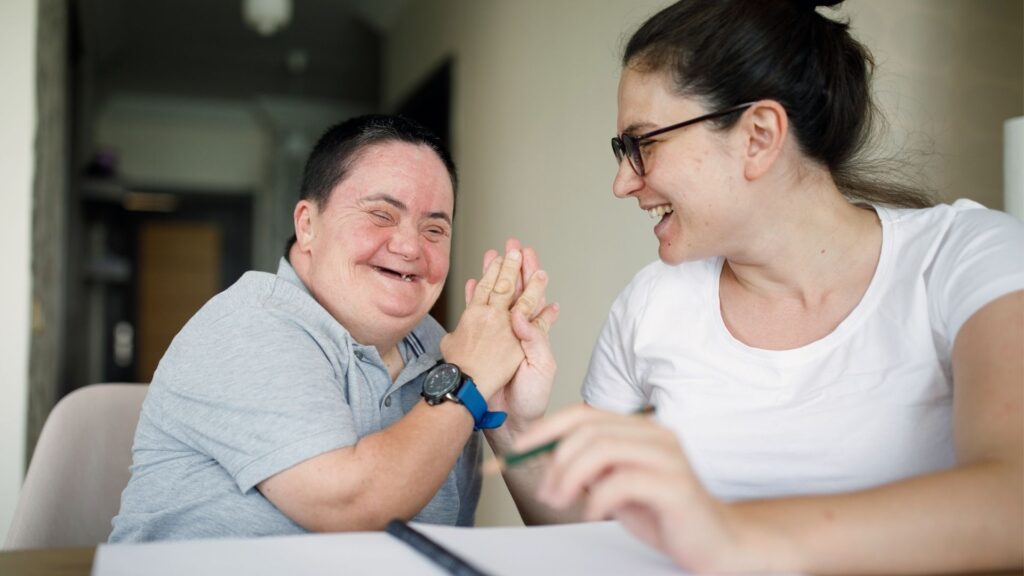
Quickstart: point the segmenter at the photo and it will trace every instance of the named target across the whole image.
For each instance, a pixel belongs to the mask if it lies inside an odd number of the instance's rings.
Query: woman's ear
[[[296,244],[302,252],[307,252],[313,239],[315,238],[316,218],[318,212],[314,203],[308,200],[301,200],[297,203],[293,213],[293,217],[296,239]]]
[[[757,101],[746,111],[740,123],[743,128],[745,138],[744,161],[744,175],[747,180],[756,180],[767,174],[782,153],[788,130],[788,117],[782,105],[772,100]]]

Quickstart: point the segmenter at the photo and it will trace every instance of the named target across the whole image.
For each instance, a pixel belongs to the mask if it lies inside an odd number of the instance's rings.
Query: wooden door
[[[174,337],[197,310],[221,289],[221,261],[223,236],[221,226],[212,222],[143,221],[139,227],[137,261],[138,269],[137,316],[138,320],[136,377],[138,382],[150,382],[159,361]]]

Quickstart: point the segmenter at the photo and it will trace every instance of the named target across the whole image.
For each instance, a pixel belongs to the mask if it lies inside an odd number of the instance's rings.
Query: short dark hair
[[[875,63],[868,49],[850,35],[848,22],[839,22],[816,12],[816,6],[837,6],[842,0],[682,0],[653,15],[632,36],[624,51],[622,64],[644,71],[668,71],[672,76],[677,95],[697,98],[713,109],[723,109],[746,102],[767,99],[778,101],[786,110],[795,138],[804,154],[828,167],[838,188],[851,199],[908,207],[932,206],[932,198],[908,184],[880,181],[866,174],[885,167],[875,161],[864,161],[862,153],[872,134],[872,122],[879,114],[871,96],[870,83]],[[719,118],[714,124],[723,129],[733,126],[741,115],[737,113]]]
[[[457,191],[458,181],[456,167],[450,153],[435,134],[417,122],[403,116],[370,114],[351,118],[328,129],[316,143],[305,165],[300,191],[300,200],[312,200],[320,210],[326,205],[334,188],[341,183],[364,151],[371,146],[391,142],[404,142],[425,146],[434,151],[445,166],[451,179],[453,194]],[[286,259],[297,238],[293,235],[288,241],[285,248]]]

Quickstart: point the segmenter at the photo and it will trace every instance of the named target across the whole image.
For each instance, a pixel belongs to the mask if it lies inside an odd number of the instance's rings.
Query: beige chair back
[[[121,493],[129,481],[133,439],[141,408],[148,386],[140,384],[95,384],[78,389],[65,397],[54,407],[43,428],[28,470],[5,544],[6,549],[76,547],[92,546],[106,541],[111,531],[111,520],[119,510]]]

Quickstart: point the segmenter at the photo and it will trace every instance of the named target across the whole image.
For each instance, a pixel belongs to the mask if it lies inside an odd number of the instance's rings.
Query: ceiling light
[[[270,36],[289,23],[292,15],[292,0],[243,0],[242,8],[245,21],[249,26],[264,36]]]

